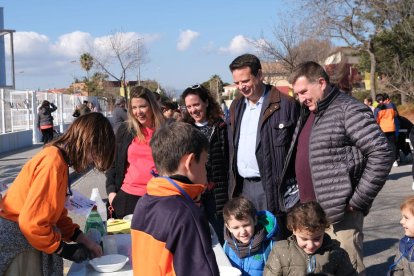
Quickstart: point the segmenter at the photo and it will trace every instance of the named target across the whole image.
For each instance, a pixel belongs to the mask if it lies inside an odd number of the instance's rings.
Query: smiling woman
[[[159,128],[165,121],[160,108],[154,96],[153,92],[141,86],[131,88],[130,99],[128,105],[128,120],[120,125],[116,134],[116,157],[111,168],[106,174],[106,189],[108,196],[108,202],[114,212],[110,216],[117,218],[121,218],[134,212],[135,206],[138,201],[146,192],[147,183],[152,176],[150,172],[155,169],[152,152],[149,146],[149,142],[155,130]]]

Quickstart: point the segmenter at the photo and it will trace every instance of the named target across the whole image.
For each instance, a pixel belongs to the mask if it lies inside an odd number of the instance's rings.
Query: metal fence
[[[86,100],[94,104],[106,117],[111,115],[109,104],[105,98],[91,97],[73,95],[49,93],[44,91],[21,91],[4,88],[0,88],[0,134],[5,133],[33,129],[36,127],[37,119],[37,111],[43,100],[47,100],[58,107],[57,111],[53,113],[55,126],[61,126],[58,130],[63,131],[63,126],[70,123],[75,119],[72,115],[77,105],[81,104],[85,100]]]

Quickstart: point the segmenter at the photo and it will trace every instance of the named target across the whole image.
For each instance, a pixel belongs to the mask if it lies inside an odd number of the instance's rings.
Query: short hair
[[[306,77],[309,81],[310,82],[314,82],[318,80],[319,78],[323,78],[327,83],[330,83],[329,76],[321,65],[313,61],[307,61],[302,63],[295,67],[289,78],[289,81],[293,86],[299,77]]]
[[[181,99],[185,106],[185,98],[190,95],[195,95],[199,96],[204,103],[208,103],[206,110],[207,119],[211,125],[224,114],[223,113],[218,103],[213,97],[211,93],[208,89],[201,85],[195,85],[185,89],[181,96]],[[184,121],[190,123],[194,123],[194,119],[190,116],[188,112],[185,112],[183,118]]]
[[[153,92],[146,88],[141,86],[136,86],[131,88],[129,100],[128,105],[128,125],[130,130],[134,129],[137,134],[138,140],[143,141],[145,140],[145,138],[143,130],[143,126],[141,125],[133,114],[132,105],[131,107],[131,102],[133,98],[140,98],[144,99],[148,102],[153,115],[155,129],[159,128],[165,121],[164,117],[161,110],[160,106],[156,100]]]
[[[384,101],[386,99],[383,94],[380,93],[376,95],[376,100],[377,102]]]
[[[329,227],[329,224],[324,211],[319,203],[311,201],[311,202],[302,203],[294,207],[291,212],[288,213],[287,218],[287,228],[292,231],[299,230],[307,230],[311,232],[314,232],[319,230],[323,230]]]
[[[41,105],[40,108],[42,108],[46,107],[50,105],[50,102],[48,100],[44,100]]]
[[[84,99],[83,104],[88,104],[88,102],[89,101],[85,100]]]
[[[410,196],[409,196],[404,199],[400,206],[400,210],[407,209],[414,215],[414,195]]]
[[[115,150],[115,137],[112,126],[109,120],[102,113],[92,112],[79,117],[73,122],[64,134],[49,144],[61,148],[67,156],[68,160],[71,164],[76,172],[80,172],[84,171],[92,164],[100,171],[107,171],[111,166],[114,158]]]
[[[177,110],[178,108],[178,104],[174,102],[169,101],[165,101],[161,103],[162,107],[162,110],[163,112],[167,110]]]
[[[224,205],[223,210],[223,216],[224,220],[226,223],[230,220],[232,215],[236,220],[255,219],[256,217],[257,211],[252,202],[246,198],[242,196],[238,197],[237,197],[230,200]]]
[[[365,99],[365,100],[372,104],[373,103],[372,98],[368,97],[366,98]]]
[[[151,138],[150,145],[154,162],[159,174],[164,175],[171,175],[177,171],[181,160],[184,155],[193,153],[197,162],[200,160],[201,153],[204,151],[208,152],[209,146],[208,140],[203,133],[188,123],[180,122],[170,122],[157,129]]]
[[[232,72],[237,69],[248,67],[251,69],[251,73],[256,77],[259,71],[262,67],[259,58],[254,55],[250,54],[243,54],[243,55],[236,57],[229,66],[231,72]]]

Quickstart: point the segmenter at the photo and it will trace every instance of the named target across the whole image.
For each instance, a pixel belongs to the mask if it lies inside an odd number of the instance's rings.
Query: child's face
[[[231,215],[229,220],[225,223],[227,228],[236,239],[244,244],[248,244],[253,236],[254,235],[255,227],[255,222],[253,218],[249,217],[249,219],[238,220],[232,215]]]
[[[400,224],[401,224],[405,232],[405,235],[409,237],[414,237],[414,216],[408,208],[405,208],[401,210],[402,219],[400,220]]]
[[[201,153],[198,163],[194,158],[189,169],[187,177],[194,183],[197,184],[207,184],[207,176],[206,167],[207,157],[207,153],[208,152],[204,151]]]
[[[324,229],[319,230],[314,232],[311,232],[305,229],[298,229],[293,231],[293,233],[296,237],[297,242],[300,248],[302,248],[306,254],[313,254],[322,246],[324,234]]]

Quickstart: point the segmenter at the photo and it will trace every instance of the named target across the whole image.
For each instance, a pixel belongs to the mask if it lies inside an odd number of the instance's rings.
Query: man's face
[[[262,72],[263,71],[259,70],[257,76],[255,76],[251,73],[251,69],[248,67],[242,67],[244,68],[236,69],[232,71],[233,81],[240,93],[250,101],[254,103],[258,101],[261,96],[263,92],[262,76]]]
[[[316,111],[317,106],[317,102],[322,99],[324,91],[326,87],[326,82],[323,78],[319,78],[316,82],[311,82],[304,76],[300,76],[293,85],[293,89],[294,93],[298,96],[300,103],[308,107],[311,112]]]

